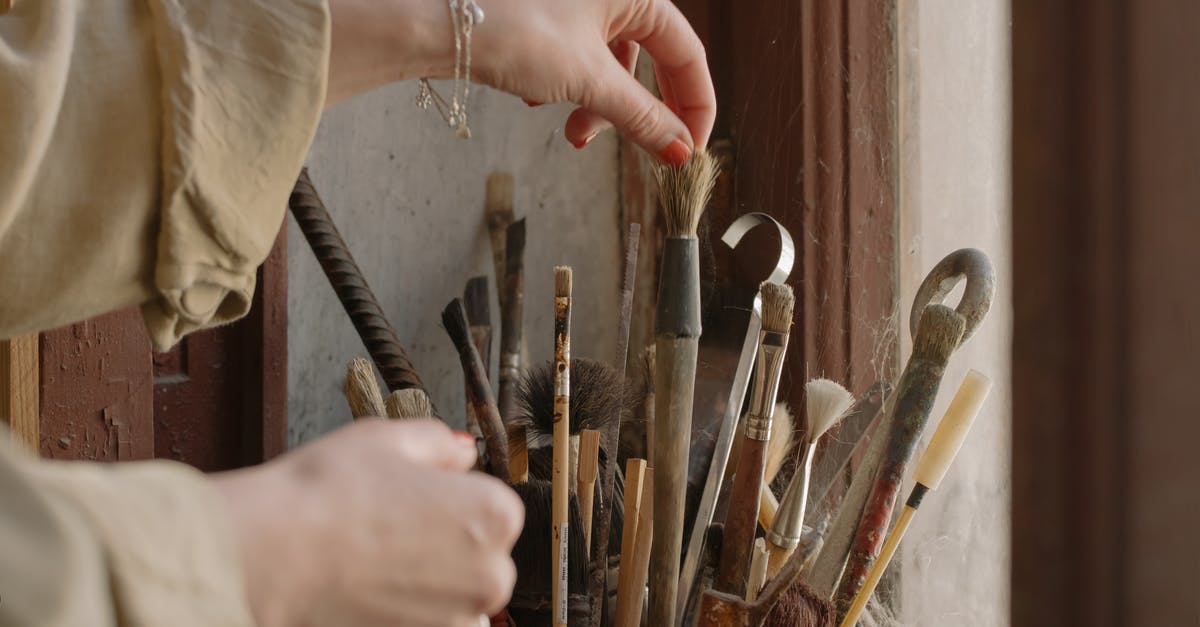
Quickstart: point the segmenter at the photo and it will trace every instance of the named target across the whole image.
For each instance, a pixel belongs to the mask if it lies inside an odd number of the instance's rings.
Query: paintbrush
[[[774,577],[782,567],[786,559],[799,544],[807,507],[808,491],[814,454],[819,440],[825,433],[839,422],[853,406],[855,401],[853,395],[838,383],[825,379],[815,379],[805,385],[806,405],[802,459],[785,492],[777,516],[766,535],[769,545],[768,577]]]
[[[356,419],[366,417],[382,417],[386,415],[383,400],[370,362],[361,358],[355,358],[349,362],[344,386],[344,393],[351,410],[352,416]]]
[[[834,627],[836,623],[836,613],[832,604],[799,581],[803,565],[802,555],[796,551],[787,561],[778,576],[769,581],[754,601],[748,601],[739,596],[708,589],[701,594],[697,622],[700,627],[760,627],[767,625],[782,627]]]
[[[751,602],[755,601],[768,576],[769,557],[765,539],[760,537],[755,539],[752,551],[746,591],[746,601]]]
[[[878,559],[874,563],[845,614],[841,627],[853,627],[861,614],[879,582],[923,499],[927,493],[937,489],[961,447],[991,388],[991,380],[975,370],[969,370],[933,435],[929,445],[915,467],[913,478],[915,483],[900,516],[883,546]]]
[[[490,380],[491,330],[487,276],[477,276],[469,279],[464,289],[463,303],[466,311],[471,339],[479,354],[488,380]],[[483,436],[473,410],[468,402],[466,419],[468,429],[478,440]]]
[[[624,548],[624,557],[628,560],[621,569],[618,586],[618,595],[614,623],[614,627],[636,627],[642,623],[643,598],[650,564],[655,523],[654,518],[654,500],[655,470],[648,466],[644,472],[641,497],[637,502],[636,512],[637,524],[633,546]],[[634,510],[628,510],[630,519],[634,518]]]
[[[494,268],[497,285],[501,285],[505,273],[507,250],[507,230],[514,219],[513,202],[513,176],[506,172],[495,172],[488,176],[486,183],[485,216],[492,248]],[[498,304],[503,309],[507,296],[500,290],[498,296]]]
[[[426,396],[425,406],[430,406],[427,393],[420,378],[408,357],[394,329],[388,321],[321,199],[314,188],[305,167],[301,173],[289,198],[290,210],[337,295],[390,391],[413,389]],[[434,409],[424,415],[437,416]]]
[[[601,432],[594,430],[589,429],[581,431],[579,439],[580,444],[576,488],[576,492],[579,502],[581,515],[583,522],[583,533],[585,540],[585,545],[591,554],[591,543],[593,519],[593,510],[595,487],[598,472],[600,440]]]
[[[752,385],[750,403],[736,472],[732,479],[729,505],[724,526],[724,539],[716,577],[712,586],[717,590],[744,597],[749,558],[757,527],[758,507],[764,476],[766,447],[771,434],[772,419],[792,321],[794,294],[789,286],[766,282],[760,288],[763,313],[755,375]]]
[[[423,391],[411,388],[392,392],[384,399],[384,406],[388,417],[396,419],[402,418],[433,417],[433,409],[428,397]]]
[[[511,454],[510,474],[513,482],[523,481],[528,475],[525,434],[523,430],[511,424],[517,413],[517,387],[521,373],[523,325],[524,284],[523,261],[525,242],[525,220],[521,219],[508,226],[506,236],[506,254],[504,266],[503,280],[498,291],[501,295],[501,330],[499,372],[499,406],[502,418],[509,427],[509,443]]]
[[[807,580],[816,592],[832,598],[844,570],[850,575],[850,581],[861,580],[878,550],[877,540],[883,537],[897,496],[904,466],[911,455],[929,414],[950,353],[973,333],[989,310],[995,289],[994,271],[986,255],[974,249],[962,249],[949,254],[931,270],[918,290],[910,316],[910,327],[913,333],[913,351],[892,396],[888,399],[881,424],[856,472]],[[938,303],[958,285],[960,277],[966,280],[961,300],[954,311]],[[856,540],[861,540],[854,557],[849,557]],[[851,597],[857,589],[848,591]]]
[[[516,627],[552,626],[551,591],[557,584],[558,577],[552,568],[553,563],[552,546],[547,540],[551,533],[553,501],[551,482],[535,479],[512,486],[524,505],[525,522],[513,549],[512,556],[518,574],[508,610]],[[587,553],[581,534],[575,533],[568,536],[567,552],[570,569],[566,575],[568,593],[567,602],[568,623],[572,625],[585,625],[591,606],[586,592],[587,571]],[[571,498],[569,502],[569,524],[577,529],[582,526],[577,499]]]
[[[487,453],[486,467],[489,473],[498,478],[506,480],[509,476],[509,464],[506,434],[479,355],[470,337],[469,327],[461,299],[454,298],[442,312],[442,322],[460,357],[469,402],[477,418],[484,437]]]
[[[655,467],[654,532],[649,570],[649,623],[666,627],[673,624],[676,610],[684,520],[689,451],[698,344],[701,333],[698,224],[710,197],[717,170],[715,159],[706,150],[698,149],[687,163],[678,168],[659,167],[656,172],[666,232],[660,264],[659,288],[656,315],[656,392],[654,459]]]
[[[597,542],[591,545],[591,557],[594,565],[589,583],[589,593],[592,600],[592,614],[591,627],[599,627],[605,612],[601,602],[608,598],[607,568],[609,553],[610,533],[613,517],[609,509],[615,506],[615,478],[618,464],[617,455],[620,439],[620,430],[623,417],[619,415],[602,432],[602,444],[609,453],[603,464],[600,498],[595,514],[595,520]],[[636,280],[641,225],[633,222],[628,228],[625,244],[624,270],[614,363],[621,381],[625,379],[630,331],[632,323],[632,309]],[[627,402],[623,388],[622,404]]]
[[[555,627],[567,627],[567,586],[568,556],[565,549],[569,532],[568,522],[569,474],[570,374],[570,331],[572,295],[572,270],[568,267],[560,266],[555,268],[554,334],[554,365],[555,369],[554,390],[553,463],[552,481],[553,491],[552,564],[556,578],[555,585],[552,589],[552,607]]]

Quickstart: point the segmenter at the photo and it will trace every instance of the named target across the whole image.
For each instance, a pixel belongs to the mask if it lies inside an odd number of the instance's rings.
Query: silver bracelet
[[[449,127],[454,128],[458,137],[468,139],[471,135],[468,123],[467,103],[469,94],[471,55],[471,37],[474,25],[484,22],[484,12],[474,0],[448,0],[455,42],[455,64],[453,89],[451,99],[449,103],[434,89],[427,78],[419,78],[416,105],[427,110],[432,103],[441,115]]]

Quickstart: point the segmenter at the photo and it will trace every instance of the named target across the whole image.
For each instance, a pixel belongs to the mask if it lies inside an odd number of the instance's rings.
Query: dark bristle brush
[[[402,345],[394,329],[388,321],[324,204],[317,193],[305,167],[301,172],[289,200],[289,208],[323,270],[390,391],[415,390],[411,394],[422,398],[412,406],[430,409],[424,415],[437,416],[424,386]]]
[[[463,370],[469,402],[477,418],[485,440],[488,457],[486,467],[490,474],[505,481],[509,476],[509,461],[506,434],[479,355],[471,339],[466,315],[461,300],[456,298],[451,301],[442,312],[443,324],[459,355]]]
[[[531,479],[512,486],[525,506],[525,524],[514,546],[512,555],[517,571],[517,577],[508,611],[517,627],[552,626],[552,583],[556,583],[552,574],[553,556],[549,539],[552,525],[552,486],[550,481]],[[574,531],[568,535],[567,616],[569,625],[585,625],[590,611],[589,597],[586,593],[587,577],[587,551],[582,534]],[[569,501],[569,529],[582,530],[582,523],[577,500],[573,496]]]
[[[491,380],[490,373],[492,334],[488,288],[488,280],[486,276],[477,276],[469,279],[464,289],[463,302],[469,325],[471,338],[480,356],[487,379]],[[467,428],[478,439],[483,436],[472,408],[467,404]]]

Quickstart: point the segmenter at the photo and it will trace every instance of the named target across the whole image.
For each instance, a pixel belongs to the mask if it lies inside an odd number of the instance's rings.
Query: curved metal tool
[[[981,251],[971,248],[965,248],[950,253],[931,270],[918,289],[910,315],[910,332],[915,338],[922,313],[929,304],[942,304],[946,296],[962,281],[966,283],[964,292],[955,311],[966,319],[966,328],[958,345],[966,342],[973,334],[989,310],[995,293],[995,273],[989,258]]]
[[[698,594],[692,595],[698,580],[706,533],[711,522],[725,472],[758,347],[758,336],[761,329],[761,300],[756,291],[753,308],[720,430],[717,437],[710,466],[684,558],[679,589],[677,624],[683,624],[686,617],[692,613],[688,602],[690,598],[698,599]],[[758,226],[769,225],[776,229],[780,237],[780,253],[775,265],[766,281],[784,283],[791,274],[795,258],[795,246],[791,235],[781,223],[765,213],[755,212],[739,216],[722,235],[721,241],[734,250],[745,235]]]

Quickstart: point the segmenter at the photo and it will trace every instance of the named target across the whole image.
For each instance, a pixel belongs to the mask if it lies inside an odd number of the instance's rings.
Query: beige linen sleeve
[[[18,0],[10,13],[0,16],[0,338],[55,327],[119,308],[140,305],[155,346],[165,349],[187,332],[235,320],[248,310],[255,286],[255,269],[265,258],[283,220],[287,197],[313,136],[324,102],[330,36],[328,8],[323,0]]]
[[[12,446],[7,430],[0,431],[0,626],[103,627],[115,626],[238,627],[254,625],[245,598],[236,545],[222,498],[200,473],[181,464],[154,461],[113,464],[39,461]]]

